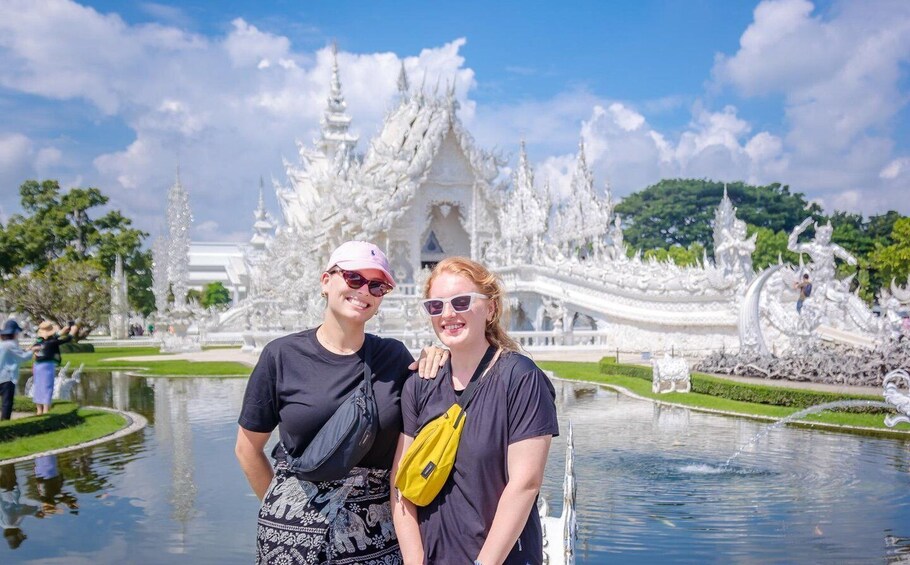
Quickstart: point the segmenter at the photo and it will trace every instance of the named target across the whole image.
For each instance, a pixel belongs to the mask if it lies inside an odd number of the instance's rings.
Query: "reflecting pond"
[[[598,387],[557,381],[561,426],[572,420],[575,431],[580,563],[627,562],[885,562],[910,559],[910,442],[786,428],[776,430],[745,451],[728,471],[719,470],[725,459],[762,429],[763,423],[688,411],[631,399]],[[82,403],[127,408],[149,419],[145,430],[97,447],[0,467],[0,495],[7,544],[0,544],[0,563],[252,563],[257,503],[233,457],[233,443],[245,379],[132,377],[122,373],[95,373],[84,376],[78,394]],[[565,445],[562,437],[554,441],[543,490],[554,513],[560,510]]]

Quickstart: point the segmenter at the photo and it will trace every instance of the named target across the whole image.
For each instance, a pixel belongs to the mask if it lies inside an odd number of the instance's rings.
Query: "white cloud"
[[[880,171],[879,175],[880,179],[891,180],[895,179],[904,174],[910,173],[910,157],[904,157],[894,160],[889,163]]]
[[[282,155],[295,160],[295,139],[308,143],[317,135],[319,120],[326,105],[333,58],[329,46],[314,52],[295,52],[288,38],[263,31],[239,18],[223,37],[208,38],[163,25],[128,25],[117,15],[107,15],[65,0],[51,0],[42,3],[14,0],[0,4],[0,83],[8,89],[53,99],[83,100],[102,113],[120,118],[136,136],[126,147],[93,157],[95,171],[87,180],[112,196],[111,203],[154,232],[160,225],[165,206],[165,195],[178,165],[196,207],[198,225],[212,220],[225,231],[234,231],[231,222],[240,222],[244,227],[257,198],[259,176],[283,178]],[[354,119],[352,129],[367,138],[372,136],[397,95],[396,83],[402,60],[393,53],[350,54],[341,47],[338,57],[345,96]],[[466,41],[458,39],[403,60],[414,84],[425,80],[428,90],[454,79],[464,117],[473,116],[474,104],[468,97],[476,82],[459,51]],[[8,140],[5,153],[22,162],[22,139]],[[61,155],[47,152],[41,154],[41,166],[51,174]]]
[[[34,163],[37,171],[40,173],[49,169],[60,162],[62,158],[62,152],[58,149],[54,147],[46,147],[39,150],[36,155]]]
[[[11,169],[21,167],[33,152],[32,143],[30,139],[26,136],[18,133],[12,134],[0,135],[0,170]]]
[[[857,201],[861,211],[872,211],[871,202],[908,212],[906,201],[884,200],[871,195],[883,189],[877,176],[893,159],[893,119],[907,104],[907,94],[901,91],[901,75],[910,59],[910,3],[900,0],[841,1],[836,3],[824,14],[816,14],[814,5],[806,0],[768,0],[759,4],[754,11],[754,21],[742,35],[739,50],[731,56],[718,56],[713,73],[718,85],[729,85],[744,95],[782,95],[785,104],[786,128],[782,150],[786,155],[782,179],[831,203],[852,201],[848,195],[860,189],[867,197]]]
[[[266,69],[271,63],[290,59],[290,41],[286,38],[262,32],[242,19],[238,18],[232,21],[233,30],[224,41],[224,47],[228,54],[233,65],[237,67],[255,66]]]
[[[910,3],[885,0],[837,3],[827,14],[818,15],[806,0],[777,0],[760,2],[735,54],[718,56],[713,72],[715,84],[745,96],[770,95],[785,99],[784,124],[759,125],[733,103],[718,109],[678,94],[637,102],[610,99],[583,89],[569,89],[548,99],[478,105],[472,98],[478,81],[462,55],[463,37],[404,58],[390,52],[355,54],[338,47],[341,81],[362,151],[396,98],[398,73],[403,61],[413,87],[442,90],[453,81],[461,107],[460,116],[481,146],[516,156],[519,140],[525,139],[541,185],[548,178],[556,190],[564,190],[571,176],[578,142],[581,137],[599,189],[608,181],[619,196],[668,177],[689,176],[763,183],[781,181],[830,205],[854,202],[860,211],[880,211],[891,206],[910,213],[901,190],[910,168],[907,158],[895,155],[891,121],[907,102],[900,90],[900,69],[910,58]],[[138,220],[142,228],[155,232],[163,222],[165,195],[179,164],[197,219],[195,231],[212,235],[245,232],[256,201],[259,177],[285,179],[281,157],[296,160],[295,139],[308,143],[317,135],[333,68],[331,48],[301,52],[286,38],[236,18],[223,36],[206,37],[164,24],[130,25],[114,14],[104,14],[66,0],[0,2],[0,86],[53,100],[83,101],[89,109],[122,121],[134,136],[120,148],[90,157],[92,165],[78,161],[51,142],[36,141],[21,133],[0,134],[0,168],[4,179],[38,175],[82,179],[112,195],[112,204]],[[648,119],[691,104],[691,121],[678,131],[659,131]],[[167,17],[172,22],[184,17],[178,12]],[[852,201],[851,190],[863,196]]]

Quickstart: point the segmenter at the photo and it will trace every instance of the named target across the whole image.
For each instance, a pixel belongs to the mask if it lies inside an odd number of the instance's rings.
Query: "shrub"
[[[840,400],[868,400],[867,397],[798,389],[747,384],[729,381],[693,372],[692,379],[692,392],[725,398],[732,400],[762,404],[803,409],[812,406]],[[869,407],[852,407],[840,410],[849,412],[874,413],[882,412],[881,408]]]
[[[600,363],[600,372],[603,374],[625,376],[635,377],[644,379],[650,381],[652,380],[652,370],[650,367],[634,365],[620,364],[615,362],[605,362],[603,358]]]
[[[802,409],[817,405],[840,400],[869,400],[868,397],[780,387],[766,386],[730,381],[699,373],[691,373],[691,392],[736,401]],[[651,367],[604,362],[606,358],[600,361],[600,370],[602,374],[634,377],[649,381],[653,380]],[[881,413],[882,408],[857,406],[837,410],[854,413]]]

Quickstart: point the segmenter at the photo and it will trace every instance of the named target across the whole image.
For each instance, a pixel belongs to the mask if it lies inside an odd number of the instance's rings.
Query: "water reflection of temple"
[[[195,467],[193,455],[192,436],[188,406],[191,398],[199,398],[197,393],[190,394],[189,388],[195,380],[162,378],[149,381],[155,392],[155,411],[156,421],[155,432],[160,445],[170,445],[172,459],[169,492],[169,501],[172,508],[172,517],[180,527],[171,536],[173,544],[166,549],[171,553],[185,553],[187,548],[187,536],[188,524],[193,516],[197,489],[194,480],[194,471]]]

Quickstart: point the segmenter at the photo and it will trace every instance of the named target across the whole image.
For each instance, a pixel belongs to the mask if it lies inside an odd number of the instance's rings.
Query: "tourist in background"
[[[22,329],[14,319],[8,319],[0,331],[0,420],[9,420],[11,417],[14,397],[19,375],[19,367],[21,363],[30,359],[33,355],[31,351],[24,351],[19,348],[18,339]]]
[[[422,426],[444,413],[455,403],[476,373],[479,380],[467,410],[453,470],[437,496],[428,506],[418,507],[403,497],[393,499],[393,516],[406,563],[538,564],[542,562],[542,529],[536,503],[552,436],[558,435],[554,388],[545,374],[529,358],[518,353],[519,345],[507,335],[501,323],[505,301],[500,280],[483,266],[466,258],[452,257],[437,264],[426,282],[423,304],[435,332],[452,356],[435,381],[408,379],[402,396],[403,434],[399,442],[393,474],[397,472],[401,459]],[[498,351],[486,373],[477,368],[494,347]]]
[[[800,313],[804,302],[811,294],[813,287],[810,279],[809,274],[803,274],[801,281],[796,284],[796,288],[799,292],[799,296],[796,305],[797,312]]]
[[[322,563],[327,562],[396,564],[402,562],[390,512],[390,471],[401,428],[400,394],[406,379],[417,365],[402,342],[365,334],[365,323],[376,314],[384,296],[395,287],[388,260],[378,247],[368,242],[350,241],[335,249],[321,277],[322,294],[327,302],[321,326],[275,340],[266,345],[250,377],[241,409],[235,453],[255,495],[263,501],[259,514],[257,542],[257,563]],[[379,414],[379,428],[370,450],[355,468],[339,480],[314,483],[297,478],[287,465],[287,456],[298,457],[337,409],[363,382],[366,349],[369,350],[373,392]],[[274,428],[278,427],[280,440],[271,453],[275,460],[274,470],[263,450]],[[434,375],[439,362],[431,354],[425,364]]]
[[[53,322],[45,319],[39,326],[37,332],[37,338],[33,347],[35,354],[35,361],[33,365],[33,374],[32,397],[36,407],[36,414],[40,415],[48,413],[52,405],[53,392],[57,366],[61,363],[60,346],[72,340],[76,326],[71,322],[68,327],[62,330]]]

